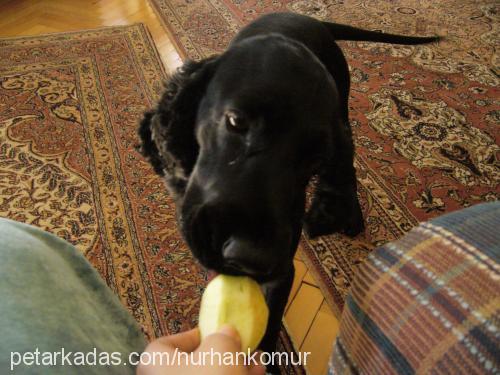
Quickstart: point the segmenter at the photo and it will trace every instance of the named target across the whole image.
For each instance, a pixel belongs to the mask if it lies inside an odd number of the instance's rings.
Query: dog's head
[[[156,172],[163,175],[177,202],[180,226],[184,237],[194,254],[204,266],[220,273],[249,275],[258,280],[266,280],[278,275],[285,262],[291,262],[300,234],[305,204],[305,188],[311,176],[332,153],[332,127],[337,111],[337,91],[330,75],[316,57],[302,44],[278,35],[269,35],[246,39],[230,47],[224,54],[198,62],[187,62],[169,79],[165,92],[155,110],[146,113],[140,127],[143,154],[148,157]]]

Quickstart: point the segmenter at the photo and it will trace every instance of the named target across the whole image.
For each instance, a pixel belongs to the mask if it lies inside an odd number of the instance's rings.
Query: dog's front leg
[[[357,187],[356,172],[354,166],[354,147],[349,123],[340,124],[336,125],[337,133],[334,137],[334,155],[322,166],[322,170],[319,174],[319,182],[310,208],[305,218],[305,230],[311,238],[336,232],[343,232],[350,236],[355,236],[364,230],[364,225],[362,213],[357,194]]]
[[[281,278],[261,284],[269,309],[270,313],[266,332],[258,348],[264,352],[271,353],[275,351],[278,338],[281,327],[281,323],[282,319],[294,278],[294,267],[292,262],[287,267],[287,272],[285,272]],[[277,364],[267,366],[267,371],[272,374],[279,374],[279,369]]]

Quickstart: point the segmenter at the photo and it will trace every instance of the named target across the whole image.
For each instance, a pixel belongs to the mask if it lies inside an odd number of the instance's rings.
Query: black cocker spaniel
[[[163,176],[178,205],[178,220],[182,234],[193,253],[203,266],[218,273],[251,276],[262,285],[271,312],[267,332],[260,346],[265,352],[274,350],[282,316],[293,279],[293,260],[303,225],[310,237],[337,232],[354,236],[363,230],[363,219],[357,196],[356,177],[353,161],[353,142],[348,118],[349,74],[347,63],[335,40],[358,40],[410,44],[428,43],[439,39],[435,37],[409,37],[362,30],[348,26],[318,21],[309,17],[288,13],[276,13],[263,16],[241,30],[224,53],[198,62],[188,61],[168,80],[165,91],[156,108],[146,113],[140,125],[143,155],[147,157],[157,173]],[[313,174],[319,178],[312,205],[305,214],[305,189]]]

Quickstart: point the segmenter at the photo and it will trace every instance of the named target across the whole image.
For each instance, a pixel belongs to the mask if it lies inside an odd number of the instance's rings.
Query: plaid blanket
[[[495,202],[471,207],[422,224],[414,229],[399,241],[387,244],[373,252],[359,270],[344,308],[340,331],[330,363],[330,374],[353,374],[357,373],[376,374],[424,374],[433,373],[459,374],[500,373],[500,334],[499,330],[500,312],[500,202]]]

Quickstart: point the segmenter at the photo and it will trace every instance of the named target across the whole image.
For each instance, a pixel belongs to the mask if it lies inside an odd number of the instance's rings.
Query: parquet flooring
[[[169,70],[173,70],[181,64],[180,58],[152,7],[144,0],[0,0],[0,37],[27,35],[33,35],[95,28],[107,26],[123,25],[140,22],[146,24],[151,33],[165,65]]]

